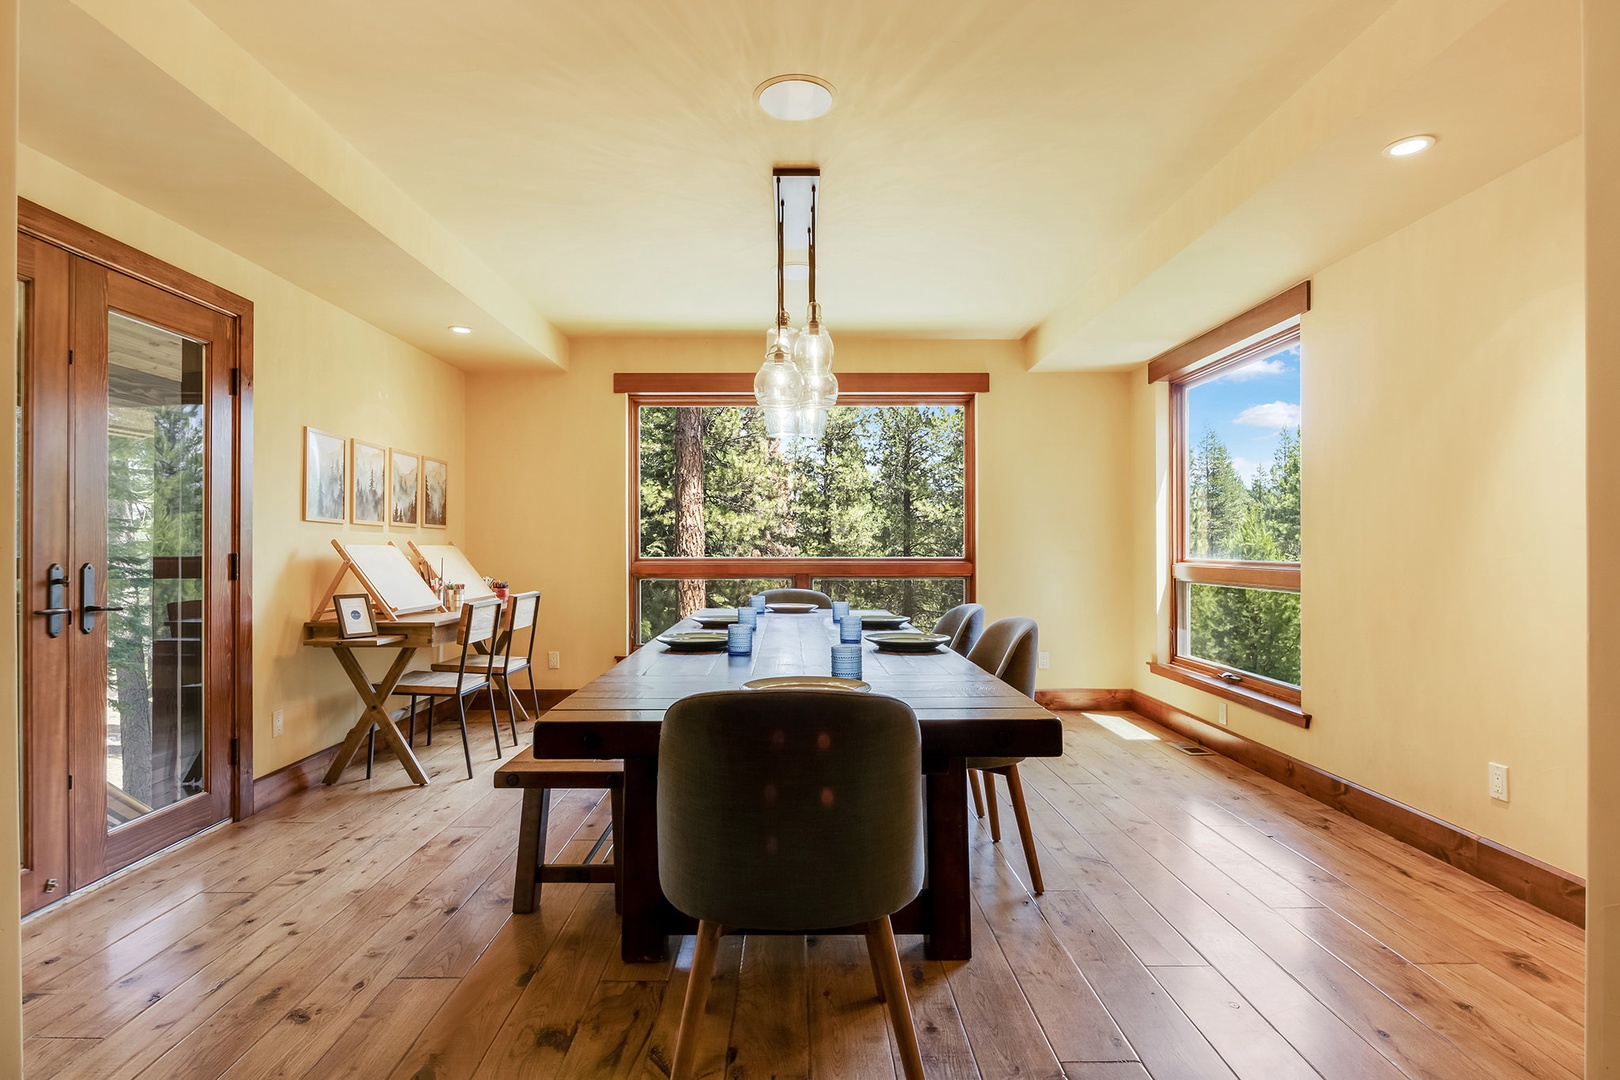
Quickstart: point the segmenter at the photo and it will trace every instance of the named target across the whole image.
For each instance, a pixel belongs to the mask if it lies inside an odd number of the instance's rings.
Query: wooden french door
[[[240,327],[233,317],[30,235],[18,236],[18,607],[22,698],[23,834],[22,901],[28,912],[230,816],[233,803],[235,566],[236,415],[232,399]]]

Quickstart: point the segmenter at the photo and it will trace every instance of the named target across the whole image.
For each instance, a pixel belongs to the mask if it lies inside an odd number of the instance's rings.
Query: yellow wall
[[[1303,333],[1303,676],[1308,732],[1232,705],[1231,728],[1369,788],[1577,874],[1584,872],[1585,647],[1582,204],[1581,145],[1576,139],[1316,274]],[[1140,660],[1166,653],[1163,498],[1166,392],[1138,375],[1133,397],[1138,549],[1136,687],[1199,716],[1216,719],[1217,699],[1147,673]],[[1509,765],[1511,803],[1492,802],[1486,785],[1489,761]]]
[[[1122,686],[1128,677],[1129,637],[1121,618],[1127,609],[1129,538],[1120,528],[1125,476],[1117,464],[1127,451],[1127,375],[1030,375],[1020,342],[862,339],[840,334],[836,361],[840,371],[989,371],[991,389],[977,401],[978,496],[978,596],[991,619],[1012,615],[1034,616],[1053,666],[1039,675],[1042,687]],[[547,686],[576,688],[607,668],[625,649],[628,630],[627,403],[611,389],[614,371],[755,371],[763,355],[763,334],[719,337],[588,337],[571,339],[569,373],[468,377],[469,552],[478,568],[544,592],[536,653],[562,652],[561,670],[537,672]]]
[[[1594,301],[1587,308],[1587,412],[1589,616],[1589,833],[1587,969],[1587,1077],[1620,1077],[1620,869],[1620,786],[1614,779],[1620,764],[1620,559],[1620,424],[1615,423],[1620,401],[1620,231],[1620,10],[1609,0],[1589,0],[1585,5],[1586,182],[1588,194],[1586,227],[1588,294]]]
[[[255,303],[253,506],[252,528],[254,772],[260,776],[338,742],[360,712],[358,699],[329,654],[301,647],[301,625],[338,564],[329,540],[338,535],[371,542],[422,537],[441,543],[447,533],[439,530],[360,528],[301,521],[302,440],[304,424],[441,459],[450,463],[450,540],[460,542],[465,518],[464,374],[207,240],[23,146],[19,150],[19,194],[247,298]],[[285,710],[285,735],[272,737],[272,711]]]
[[[14,0],[0,0],[0,119],[0,211],[7,219],[0,223],[0,256],[15,266],[15,154],[17,123],[17,43],[18,9]],[[20,891],[16,888],[0,890],[0,1076],[21,1076],[23,1064],[20,966]],[[19,766],[17,759],[18,694],[15,659],[0,666],[0,865],[20,865]],[[19,651],[14,620],[0,620],[0,656],[14,659]],[[16,386],[15,351],[0,348],[0,385]],[[14,342],[16,330],[14,304],[0,305],[0,340]],[[0,563],[15,565],[16,555],[14,530],[0,530]],[[13,441],[6,439],[0,451],[0,476],[16,477]]]

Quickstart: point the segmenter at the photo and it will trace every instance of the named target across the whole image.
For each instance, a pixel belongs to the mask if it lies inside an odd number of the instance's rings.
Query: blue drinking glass
[[[751,606],[737,607],[737,622],[733,625],[738,625],[749,628],[750,630],[756,626],[758,615],[755,609]]]
[[[839,643],[831,646],[831,674],[837,678],[860,679],[862,672],[862,646],[858,644]]]
[[[849,602],[836,600],[832,602],[832,617],[834,622],[838,623],[842,621],[844,617],[848,615],[850,608]]]
[[[751,654],[753,631],[753,626],[734,623],[727,628],[727,651],[729,655],[742,656]]]
[[[761,593],[751,595],[750,601],[752,610],[757,614],[765,612],[766,602],[765,594]]]
[[[862,621],[860,616],[847,614],[838,625],[840,633],[839,639],[840,643],[851,644],[859,644],[862,640]]]

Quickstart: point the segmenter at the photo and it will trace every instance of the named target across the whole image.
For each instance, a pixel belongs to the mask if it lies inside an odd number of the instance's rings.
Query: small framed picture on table
[[[364,594],[335,595],[334,602],[336,610],[340,637],[346,639],[362,638],[375,636],[377,632],[370,596]]]

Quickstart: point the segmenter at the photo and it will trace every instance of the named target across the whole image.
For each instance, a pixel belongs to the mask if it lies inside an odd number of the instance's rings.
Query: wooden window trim
[[[1309,282],[1305,282],[1228,323],[1150,362],[1150,381],[1170,381],[1170,518],[1169,663],[1149,662],[1150,672],[1300,727],[1309,727],[1310,715],[1303,710],[1301,688],[1181,653],[1182,583],[1301,593],[1300,563],[1269,563],[1239,560],[1195,559],[1189,556],[1185,465],[1188,447],[1186,391],[1229,370],[1282,348],[1299,337],[1298,325],[1290,321],[1309,306]],[[1221,350],[1263,334],[1245,347],[1221,355]],[[1155,378],[1155,364],[1168,373]]]
[[[840,374],[839,405],[954,405],[964,408],[964,546],[962,558],[647,558],[640,555],[638,409],[644,406],[729,406],[753,404],[753,373],[615,373],[614,392],[627,395],[628,648],[632,652],[641,646],[637,640],[639,582],[646,579],[788,577],[796,588],[810,588],[812,578],[863,578],[932,577],[964,579],[964,601],[976,599],[976,394],[988,391],[989,373],[859,373]]]
[[[1311,283],[1306,280],[1194,339],[1156,356],[1148,362],[1149,382],[1186,379],[1205,367],[1227,360],[1221,352],[1247,339],[1309,311],[1311,299]]]

